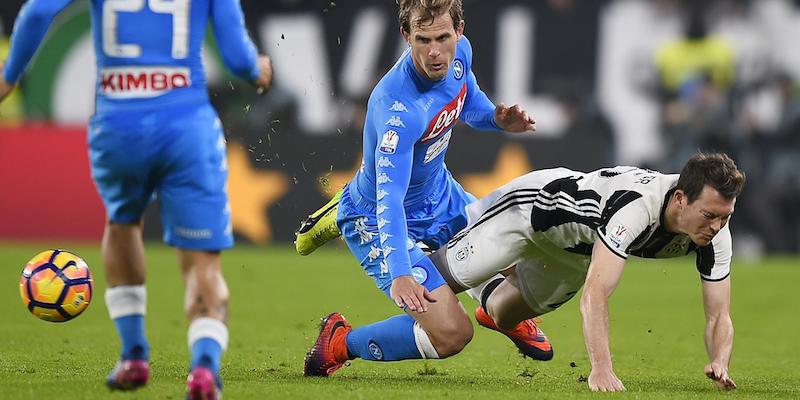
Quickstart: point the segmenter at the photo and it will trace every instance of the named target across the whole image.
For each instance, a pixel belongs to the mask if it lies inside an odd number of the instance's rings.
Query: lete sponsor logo
[[[396,131],[392,130],[388,130],[384,133],[379,149],[380,152],[386,154],[395,154],[396,150],[399,140],[399,135]]]
[[[615,247],[619,248],[627,235],[627,228],[621,225],[618,225],[609,232],[608,238],[615,246]]]
[[[459,93],[453,100],[442,108],[430,122],[426,131],[421,140],[422,143],[432,140],[436,138],[454,126],[464,106],[467,91],[466,84],[463,84]]]

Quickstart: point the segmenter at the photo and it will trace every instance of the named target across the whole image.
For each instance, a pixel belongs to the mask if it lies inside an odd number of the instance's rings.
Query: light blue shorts
[[[170,105],[154,109],[118,110],[95,115],[89,125],[88,139],[92,176],[106,209],[108,217],[114,223],[134,223],[139,221],[150,202],[157,198],[160,204],[164,241],[172,246],[185,249],[216,251],[233,246],[230,210],[226,191],[227,167],[225,142],[221,124],[214,109],[206,102],[199,103]]]

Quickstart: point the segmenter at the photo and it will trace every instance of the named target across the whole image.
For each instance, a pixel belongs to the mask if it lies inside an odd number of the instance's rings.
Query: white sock
[[[423,359],[439,359],[440,357],[427,334],[419,324],[416,321],[413,326],[413,330],[415,338],[416,345]]]
[[[469,296],[474,299],[481,303],[482,299],[482,292],[486,285],[491,282],[499,278],[501,279],[505,277],[501,274],[497,274],[491,277],[479,285],[466,291]]]
[[[146,290],[144,285],[130,285],[128,286],[118,286],[106,289],[105,294],[105,300],[109,315],[112,320],[122,317],[133,315],[145,315],[146,311]]]
[[[219,320],[207,317],[201,317],[193,320],[190,325],[188,331],[188,343],[190,350],[196,341],[203,338],[211,338],[219,343],[223,351],[225,351],[228,345],[229,337],[227,326]]]

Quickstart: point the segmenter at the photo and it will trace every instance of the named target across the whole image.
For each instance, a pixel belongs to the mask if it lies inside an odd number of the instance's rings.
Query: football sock
[[[497,274],[475,287],[467,290],[466,292],[469,296],[483,305],[485,305],[482,299],[482,293],[484,289],[490,286],[489,290],[486,291],[487,295],[491,293],[504,278],[504,276],[500,274]]]
[[[191,357],[190,370],[199,367],[204,367],[210,369],[215,375],[219,375],[221,359],[222,355],[228,344],[228,329],[224,323],[216,319],[205,317],[201,317],[193,320],[189,327],[188,334],[188,340],[191,353]]]
[[[415,320],[407,314],[401,314],[376,323],[355,329],[348,333],[346,340],[348,352],[352,355],[366,360],[379,361],[391,361],[426,358],[417,343],[415,332]],[[419,328],[421,332],[427,340],[427,335]]]
[[[488,313],[487,305],[489,298],[493,292],[505,278],[498,278],[491,280],[486,283],[480,292],[480,296],[479,300],[484,310]]]
[[[144,285],[133,285],[131,286],[119,286],[107,289],[105,293],[105,301],[111,318],[114,322],[121,341],[121,359],[126,360],[149,360],[149,348],[145,333],[146,290]]]

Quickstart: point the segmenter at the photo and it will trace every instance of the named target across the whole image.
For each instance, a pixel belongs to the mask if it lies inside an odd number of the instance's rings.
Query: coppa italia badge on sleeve
[[[380,152],[386,154],[395,154],[396,150],[399,140],[399,134],[393,130],[389,130],[384,133],[379,149]]]

